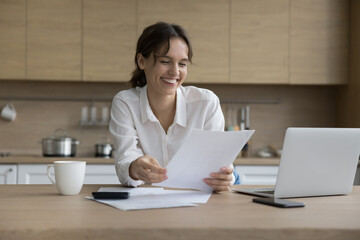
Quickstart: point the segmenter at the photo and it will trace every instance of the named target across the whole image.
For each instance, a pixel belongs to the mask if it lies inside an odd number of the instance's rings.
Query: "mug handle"
[[[50,174],[50,169],[53,168],[54,168],[54,164],[49,164],[47,167],[47,175],[50,181],[55,185],[56,185],[55,180],[54,181]]]

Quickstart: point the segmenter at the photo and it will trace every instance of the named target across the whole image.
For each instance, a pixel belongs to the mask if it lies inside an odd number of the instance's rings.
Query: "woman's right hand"
[[[140,180],[144,181],[148,183],[158,183],[163,181],[167,179],[167,172],[166,168],[162,168],[159,164],[157,160],[147,155],[143,155],[145,156],[140,157],[131,163],[130,167],[129,168],[129,174],[132,179],[136,180]]]

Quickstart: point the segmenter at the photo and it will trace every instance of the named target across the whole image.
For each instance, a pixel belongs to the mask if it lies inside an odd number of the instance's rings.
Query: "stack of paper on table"
[[[211,192],[195,191],[171,190],[165,190],[162,188],[145,188],[147,187],[129,188],[116,187],[114,188],[100,188],[99,191],[104,191],[117,192],[115,191],[123,192],[125,191],[130,193],[130,197],[128,199],[116,200],[96,200],[91,197],[85,197],[88,199],[94,200],[114,207],[123,210],[137,210],[144,209],[163,208],[178,207],[193,206],[197,206],[196,202],[197,203],[206,203],[211,196]]]

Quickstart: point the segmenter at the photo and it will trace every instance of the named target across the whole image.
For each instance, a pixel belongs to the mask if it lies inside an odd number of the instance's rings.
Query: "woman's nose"
[[[172,64],[171,68],[170,68],[169,72],[172,76],[176,76],[179,75],[179,66],[178,68],[177,64]]]

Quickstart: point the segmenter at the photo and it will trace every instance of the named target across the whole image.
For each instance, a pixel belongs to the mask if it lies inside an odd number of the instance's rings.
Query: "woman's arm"
[[[114,150],[115,166],[116,170],[120,183],[125,185],[132,186],[137,186],[144,183],[143,181],[132,179],[129,174],[129,168],[132,162],[139,158],[143,156],[144,154],[138,143],[138,137],[131,111],[130,110],[128,104],[119,97],[115,96],[112,104],[110,117],[110,122],[109,129],[115,140],[115,152]]]

